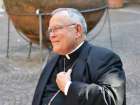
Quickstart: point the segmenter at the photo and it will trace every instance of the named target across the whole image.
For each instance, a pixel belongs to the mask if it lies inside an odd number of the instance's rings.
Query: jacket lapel
[[[59,57],[57,54],[54,58],[55,59],[53,59],[49,62],[48,63],[44,69],[43,73],[42,74],[42,80],[43,80],[40,85],[43,87],[45,86],[51,74],[52,73],[57,62]]]
[[[85,42],[83,47],[78,58],[77,59],[74,63],[72,70],[72,72],[71,77],[72,81],[83,81],[84,80],[84,76],[83,78],[85,71],[86,69],[87,71],[86,64],[87,66],[87,61],[90,50],[91,45],[87,42]],[[65,101],[64,105],[72,105],[69,103],[73,100],[70,99],[72,98],[68,96]]]
[[[80,59],[78,59],[72,70],[72,72],[71,76],[72,80],[77,81],[81,81],[83,77],[84,72],[85,70],[86,62],[85,62]]]
[[[59,57],[58,55],[55,55],[53,59],[50,60],[44,68],[39,80],[36,90],[35,97],[34,95],[35,98],[33,102],[35,103],[32,105],[39,105],[41,100],[42,95],[46,84],[47,83],[50,76],[53,71],[53,67],[54,68],[57,61]]]
[[[73,71],[71,77],[72,75],[72,80],[81,81],[83,78],[84,73],[86,69],[88,55],[89,55],[91,45],[87,42],[86,41],[81,52],[79,56],[75,62],[75,65],[73,67]]]

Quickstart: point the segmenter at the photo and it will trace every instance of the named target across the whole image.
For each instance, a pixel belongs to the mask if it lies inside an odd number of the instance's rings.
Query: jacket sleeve
[[[109,54],[99,63],[101,64],[96,64],[96,68],[92,67],[94,66],[89,67],[89,68],[92,74],[93,73],[97,76],[95,81],[91,81],[91,83],[85,83],[81,81],[72,81],[72,83],[69,88],[68,95],[68,97],[72,97],[78,101],[79,105],[126,105],[124,104],[125,98],[125,76],[124,72],[122,68],[122,64],[120,59],[117,55],[113,53],[114,54]],[[92,72],[92,70],[95,71],[97,72]]]

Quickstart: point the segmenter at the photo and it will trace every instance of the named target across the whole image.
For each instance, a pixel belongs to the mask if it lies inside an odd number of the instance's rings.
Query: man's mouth
[[[51,43],[55,43],[53,44],[58,43],[59,43],[59,41],[51,41]]]

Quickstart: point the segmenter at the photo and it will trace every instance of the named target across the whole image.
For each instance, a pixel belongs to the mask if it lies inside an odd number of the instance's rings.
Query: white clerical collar
[[[74,52],[80,48],[84,43],[84,41],[82,42],[74,49],[69,53],[65,54],[67,55],[65,55],[68,60],[70,59],[70,58],[69,54],[70,54]]]

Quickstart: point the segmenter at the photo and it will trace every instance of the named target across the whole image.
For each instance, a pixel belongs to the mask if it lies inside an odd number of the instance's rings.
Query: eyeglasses
[[[47,32],[49,36],[52,32],[53,33],[57,32],[57,31],[65,28],[68,27],[76,25],[77,24],[69,24],[67,25],[61,26],[57,26],[52,28],[48,28],[48,32]]]

